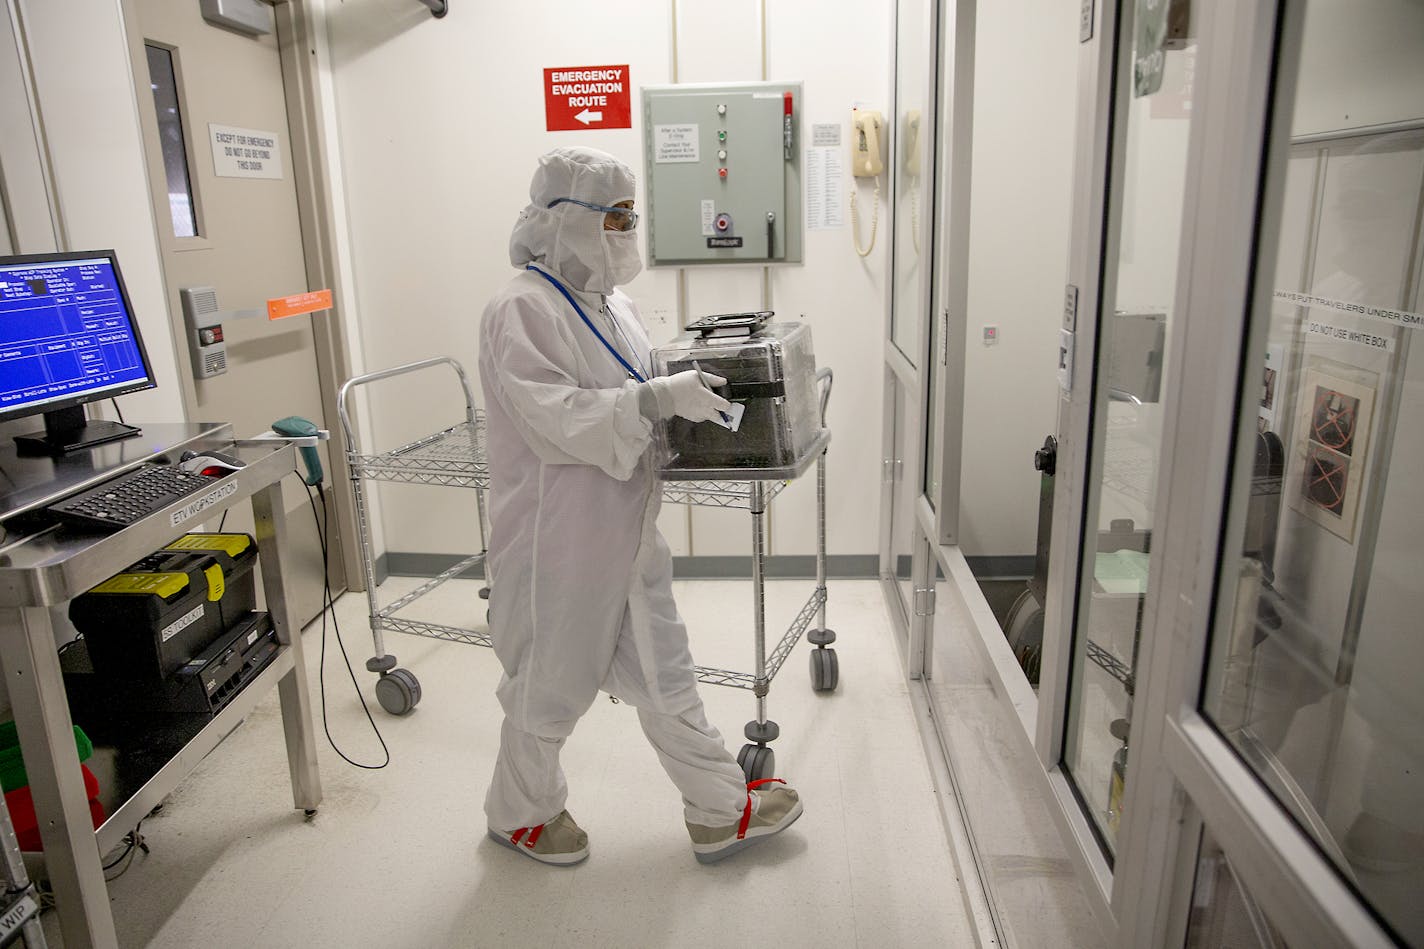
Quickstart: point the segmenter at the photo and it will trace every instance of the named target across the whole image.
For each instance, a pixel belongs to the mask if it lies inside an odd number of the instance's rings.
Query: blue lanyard
[[[633,379],[639,382],[647,381],[641,373],[628,363],[600,332],[585,313],[570,293],[559,280],[531,264],[526,266],[526,270],[534,272],[549,282],[563,295],[590,330],[609,353],[617,360]]]

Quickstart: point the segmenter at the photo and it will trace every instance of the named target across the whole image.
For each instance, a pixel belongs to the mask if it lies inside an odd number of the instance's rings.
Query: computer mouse
[[[186,471],[194,472],[209,476],[221,477],[229,473],[245,467],[245,463],[233,457],[214,452],[185,452],[178,466]]]

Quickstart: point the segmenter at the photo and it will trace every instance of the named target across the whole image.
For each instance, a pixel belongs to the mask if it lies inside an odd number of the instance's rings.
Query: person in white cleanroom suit
[[[560,148],[542,156],[510,241],[510,262],[521,270],[487,305],[481,323],[479,364],[487,415],[491,529],[488,554],[491,638],[505,673],[496,691],[505,714],[499,752],[485,806],[490,838],[543,863],[569,865],[589,855],[588,838],[565,809],[568,788],[558,759],[564,742],[602,689],[636,708],[644,732],[683,799],[685,819],[697,859],[710,863],[789,826],[803,811],[797,794],[779,782],[749,789],[742,771],[703,712],[686,631],[671,594],[671,552],[656,526],[660,494],[652,445],[655,421],[677,415],[699,423],[730,407],[691,371],[650,379],[650,344],[633,300],[617,289],[640,272],[632,171],[613,156],[588,148]]]

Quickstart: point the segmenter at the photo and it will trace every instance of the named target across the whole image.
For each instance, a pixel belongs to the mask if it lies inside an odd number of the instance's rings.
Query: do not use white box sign
[[[223,177],[281,179],[283,175],[280,140],[277,132],[247,129],[209,123],[215,175]]]

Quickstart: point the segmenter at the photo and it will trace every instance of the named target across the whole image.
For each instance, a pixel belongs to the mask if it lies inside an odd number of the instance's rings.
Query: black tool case
[[[118,678],[161,680],[174,673],[256,607],[254,568],[258,551],[252,536],[239,533],[213,534],[189,533],[71,601],[69,617],[84,638],[95,672]]]

